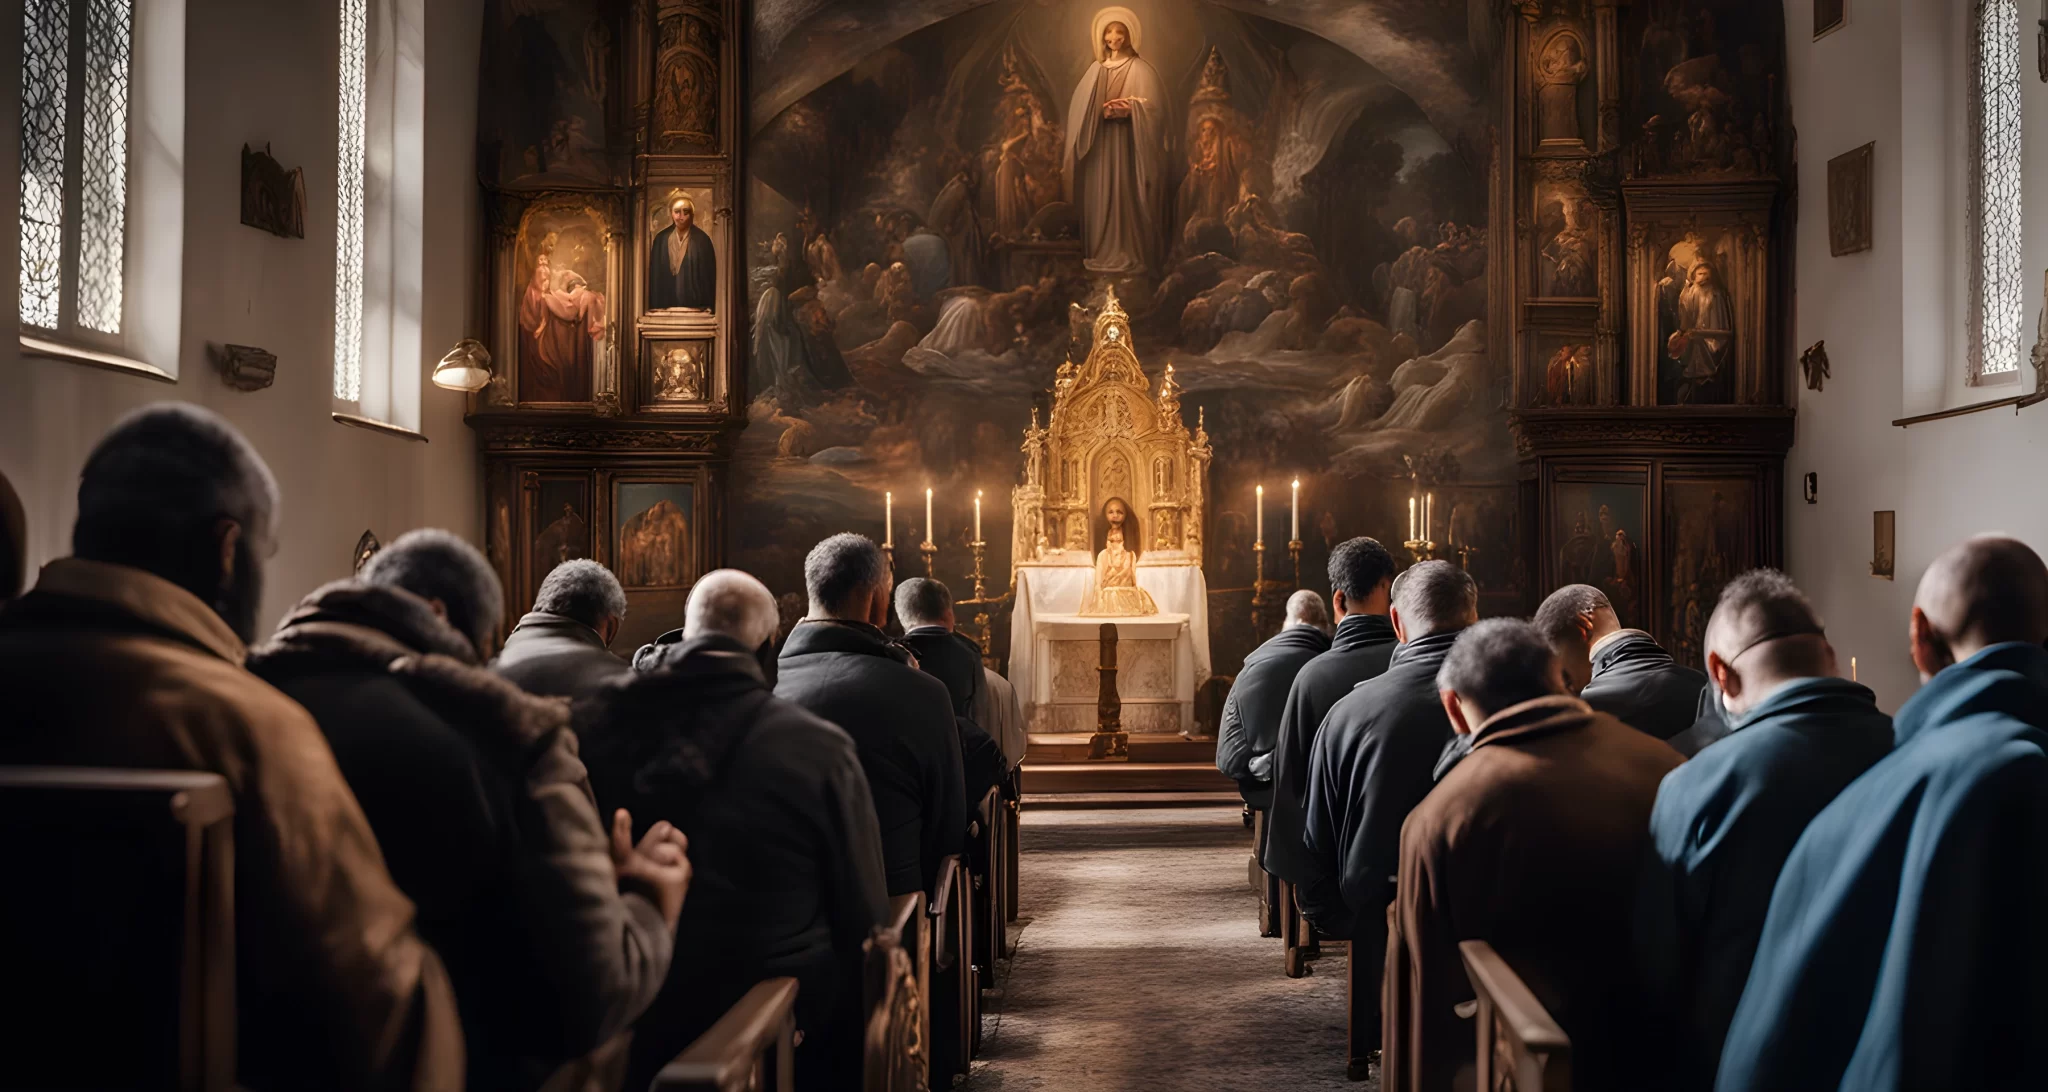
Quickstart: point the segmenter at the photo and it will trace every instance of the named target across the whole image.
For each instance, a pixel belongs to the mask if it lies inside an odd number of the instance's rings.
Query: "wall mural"
[[[898,574],[922,570],[913,547],[927,536],[939,546],[935,570],[960,596],[971,592],[972,499],[982,490],[990,594],[1007,586],[1013,537],[1007,496],[1025,468],[1020,445],[1035,408],[1043,414],[1062,363],[1084,360],[1111,288],[1128,314],[1131,343],[1153,389],[1170,363],[1188,428],[1203,422],[1214,450],[1205,561],[1216,672],[1230,673],[1249,646],[1256,484],[1268,487],[1266,577],[1287,580],[1288,481],[1301,479],[1302,583],[1320,589],[1329,547],[1357,533],[1399,543],[1419,465],[1442,513],[1431,537],[1462,545],[1483,589],[1519,604],[1514,459],[1504,422],[1505,371],[1487,356],[1487,148],[1435,123],[1485,96],[1484,73],[1465,65],[1410,94],[1359,56],[1307,31],[1197,0],[1162,0],[1123,7],[1007,0],[952,16],[882,47],[758,124],[748,149],[745,230],[751,327],[748,424],[734,445],[731,552],[782,593],[801,591],[801,555],[820,536],[848,528],[883,537],[884,492],[894,491]],[[1551,76],[1577,93],[1587,55],[1578,41],[1557,54]],[[789,79],[774,59],[785,49],[752,76],[757,89]],[[1557,113],[1560,140],[1580,125],[1576,99]],[[910,498],[934,489],[933,529]]]

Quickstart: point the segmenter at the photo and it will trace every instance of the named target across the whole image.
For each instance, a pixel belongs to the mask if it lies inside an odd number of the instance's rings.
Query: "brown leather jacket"
[[[393,884],[372,833],[321,732],[304,709],[243,669],[244,645],[210,607],[184,589],[136,568],[65,558],[46,566],[31,593],[0,612],[0,690],[8,705],[0,730],[0,762],[203,770],[223,775],[235,795],[235,860],[240,1084],[253,1089],[392,1088],[454,1091],[464,1086],[464,1046],[452,992],[441,962],[414,932],[414,906]]]

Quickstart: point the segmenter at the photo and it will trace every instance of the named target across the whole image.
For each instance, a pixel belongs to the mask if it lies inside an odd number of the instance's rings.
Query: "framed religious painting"
[[[1700,467],[1668,465],[1661,481],[1664,594],[1660,608],[1665,614],[1652,629],[1664,635],[1667,649],[1682,663],[1699,669],[1703,665],[1705,627],[1722,590],[1732,578],[1765,562],[1769,554],[1763,549],[1766,528],[1760,516],[1760,504],[1767,501],[1759,468]]]
[[[520,474],[519,486],[521,498],[518,533],[514,542],[514,562],[517,577],[516,602],[529,604],[547,574],[564,561],[593,557],[594,537],[593,478],[588,471],[527,470]]]
[[[737,42],[730,30],[737,16],[732,0],[659,0],[653,5],[651,90],[648,95],[648,147],[657,155],[717,155],[733,139],[738,107],[725,74],[738,72]]]
[[[1624,626],[1646,628],[1655,596],[1647,578],[1650,571],[1649,464],[1631,461],[1554,465],[1547,468],[1548,511],[1551,516],[1540,543],[1545,574],[1543,594],[1569,584],[1589,584],[1605,593]]]
[[[726,399],[726,376],[717,366],[716,339],[707,337],[664,337],[642,336],[635,370],[634,401],[637,412],[656,414],[697,414],[718,409]]]
[[[681,613],[689,588],[704,571],[717,524],[709,499],[710,471],[700,464],[680,466],[636,462],[599,471],[605,498],[605,559],[627,593],[629,634],[622,630],[617,646],[630,649],[681,623]]]
[[[1641,183],[1624,186],[1629,216],[1629,278],[1632,345],[1631,402],[1638,405],[1694,406],[1773,403],[1776,399],[1774,356],[1770,347],[1770,226],[1776,183]]]
[[[486,408],[511,410],[559,410],[608,415],[619,413],[620,298],[628,286],[625,202],[619,193],[553,192],[528,195],[500,192],[491,203],[490,328],[492,357],[498,368],[489,385],[477,396]]]
[[[1602,230],[1601,216],[1584,182],[1574,177],[1538,178],[1534,183],[1533,222],[1536,230],[1532,247],[1532,296],[1547,299],[1593,300],[1599,297]]]
[[[1571,19],[1557,19],[1530,26],[1524,36],[1525,88],[1522,100],[1529,153],[1539,156],[1588,154],[1596,143],[1596,81],[1594,71],[1595,54],[1586,27]]]
[[[642,329],[714,331],[720,315],[737,314],[731,285],[734,219],[726,174],[676,176],[652,181],[641,192],[640,222],[636,234],[641,244],[636,266]],[[794,259],[802,261],[800,242]]]

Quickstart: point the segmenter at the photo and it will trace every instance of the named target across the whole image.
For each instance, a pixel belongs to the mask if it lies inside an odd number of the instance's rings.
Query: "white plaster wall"
[[[202,403],[222,413],[250,437],[274,470],[285,498],[279,552],[269,571],[264,608],[266,624],[314,585],[348,574],[351,547],[365,528],[387,541],[415,526],[442,526],[480,543],[481,497],[474,436],[462,422],[462,397],[425,383],[434,358],[475,329],[478,216],[473,156],[481,0],[430,0],[426,6],[426,120],[420,419],[424,445],[331,422],[338,4],[324,0],[189,0],[181,379],[171,385],[39,358],[21,358],[11,337],[0,345],[0,468],[21,494],[29,522],[31,567],[68,553],[78,471],[93,443],[120,415],[142,404],[173,399]],[[281,163],[305,168],[306,239],[285,240],[239,223],[240,148],[267,142]],[[225,387],[207,357],[207,344],[224,342],[262,346],[278,355],[277,380],[268,390],[247,394]],[[19,219],[19,81],[0,81],[0,224]],[[0,56],[17,56],[22,9],[14,0],[0,4]],[[0,268],[18,270],[18,236],[0,231]]]
[[[1797,262],[1791,355],[1824,338],[1834,371],[1823,392],[1806,390],[1790,366],[1798,407],[1796,442],[1786,461],[1786,559],[1789,573],[1816,599],[1843,660],[1852,655],[1884,708],[1895,709],[1919,684],[1905,645],[1907,617],[1918,578],[1933,556],[1969,532],[2011,531],[2048,555],[2048,502],[2041,485],[2048,446],[2048,407],[1982,413],[1900,429],[1891,420],[1959,400],[2015,394],[2011,385],[1965,394],[1951,382],[1962,370],[1958,283],[1966,276],[1957,242],[1961,194],[1951,179],[1966,146],[1959,131],[1964,80],[1954,17],[1964,0],[1855,0],[1848,26],[1816,42],[1810,38],[1810,8],[1803,0],[1790,0],[1787,12],[1789,85],[1799,150]],[[1874,249],[1838,259],[1829,255],[1826,222],[1827,159],[1874,139]],[[2022,63],[2026,73],[2028,267],[2036,280],[2048,263],[2048,133],[2048,88],[2034,76],[2032,4],[2022,3]],[[1869,577],[1872,511],[1897,511],[1897,581]],[[1801,478],[1809,470],[1819,475],[1819,503],[1801,502]]]

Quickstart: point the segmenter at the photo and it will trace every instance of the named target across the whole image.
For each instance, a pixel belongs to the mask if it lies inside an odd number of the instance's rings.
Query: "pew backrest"
[[[154,1087],[208,1092],[232,1088],[236,1073],[233,797],[224,778],[206,772],[65,767],[0,767],[0,870],[11,890],[0,902],[0,978],[9,997],[33,1002],[13,1007],[0,1036],[11,1087]]]
[[[925,1001],[912,951],[904,942],[905,936],[919,938],[919,896],[910,893],[893,899],[891,921],[877,927],[865,947],[865,982],[866,1018],[864,1053],[864,1092],[918,1092],[928,1086],[928,1062],[925,1043]]]
[[[798,990],[797,979],[779,976],[756,984],[705,1033],[660,1071],[651,1087],[651,1092],[794,1092],[795,1001]]]
[[[1489,1092],[1570,1092],[1570,1040],[1523,980],[1485,940],[1460,941],[1460,953],[1477,998],[1476,1022],[1478,1087]]]

